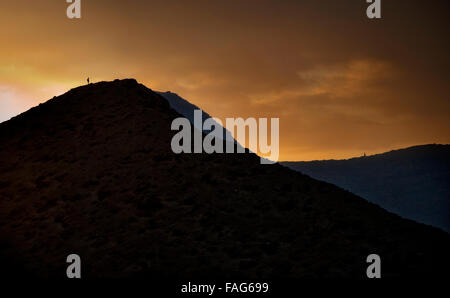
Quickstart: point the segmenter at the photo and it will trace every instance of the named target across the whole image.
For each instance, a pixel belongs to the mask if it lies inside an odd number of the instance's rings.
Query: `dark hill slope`
[[[305,162],[287,162],[282,164],[308,175],[316,179],[331,183],[348,190],[384,208],[401,216],[438,227],[450,233],[450,145],[439,145],[431,144],[402,149],[376,155],[345,160],[332,160]]]
[[[85,86],[74,89],[0,125],[0,252],[4,275],[24,274],[65,278],[66,256],[75,253],[81,255],[83,278],[111,277],[162,277],[166,276],[190,278],[197,276],[220,277],[334,277],[365,278],[367,254],[378,253],[382,259],[383,277],[430,276],[446,276],[449,263],[449,235],[439,230],[403,219],[333,185],[318,181],[279,165],[260,165],[258,156],[250,154],[173,154],[170,148],[171,120],[179,116],[161,96],[132,80],[122,80]]]

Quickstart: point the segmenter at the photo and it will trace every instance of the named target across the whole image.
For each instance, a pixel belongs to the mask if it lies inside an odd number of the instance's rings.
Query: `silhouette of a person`
[[[87,83],[90,84],[90,80],[88,76],[87,81]]]

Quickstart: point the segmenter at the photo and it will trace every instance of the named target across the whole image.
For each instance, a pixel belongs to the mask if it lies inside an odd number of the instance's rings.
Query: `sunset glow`
[[[0,121],[4,121],[36,105],[85,83],[88,76],[95,82],[120,78],[132,78],[154,90],[174,92],[218,118],[237,117],[280,117],[280,160],[337,159],[382,152],[412,145],[431,143],[450,143],[450,121],[449,81],[450,75],[448,1],[435,1],[437,5],[421,7],[420,1],[386,1],[383,8],[385,15],[381,21],[368,20],[365,16],[365,1],[291,1],[115,1],[109,0],[83,1],[81,20],[69,20],[65,13],[67,6],[64,0],[23,1],[0,1]]]

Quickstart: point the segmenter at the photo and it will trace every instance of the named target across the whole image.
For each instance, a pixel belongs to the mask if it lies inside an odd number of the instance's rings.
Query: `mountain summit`
[[[401,218],[333,185],[318,181],[279,165],[261,165],[255,154],[174,154],[171,150],[171,121],[180,116],[163,97],[133,80],[117,80],[79,87],[34,108],[0,125],[0,252],[3,274],[22,278],[35,276],[65,278],[67,255],[75,253],[81,257],[83,278],[118,277],[224,277],[241,278],[302,277],[325,277],[366,278],[367,256],[376,252],[382,259],[382,277],[416,277],[445,276],[449,265],[450,236],[442,231]]]

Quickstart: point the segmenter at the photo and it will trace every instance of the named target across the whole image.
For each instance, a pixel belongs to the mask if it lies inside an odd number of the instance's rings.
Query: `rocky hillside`
[[[279,165],[260,165],[258,157],[252,154],[173,154],[170,147],[172,119],[179,117],[164,98],[134,80],[118,80],[79,87],[34,108],[0,125],[0,252],[3,275],[10,277],[40,277],[65,278],[67,255],[75,253],[81,256],[83,278],[193,277],[276,278],[326,277],[365,278],[367,255],[374,253],[381,255],[383,277],[445,276],[449,265],[450,236],[442,231],[398,217],[359,197],[330,184],[318,181]]]

